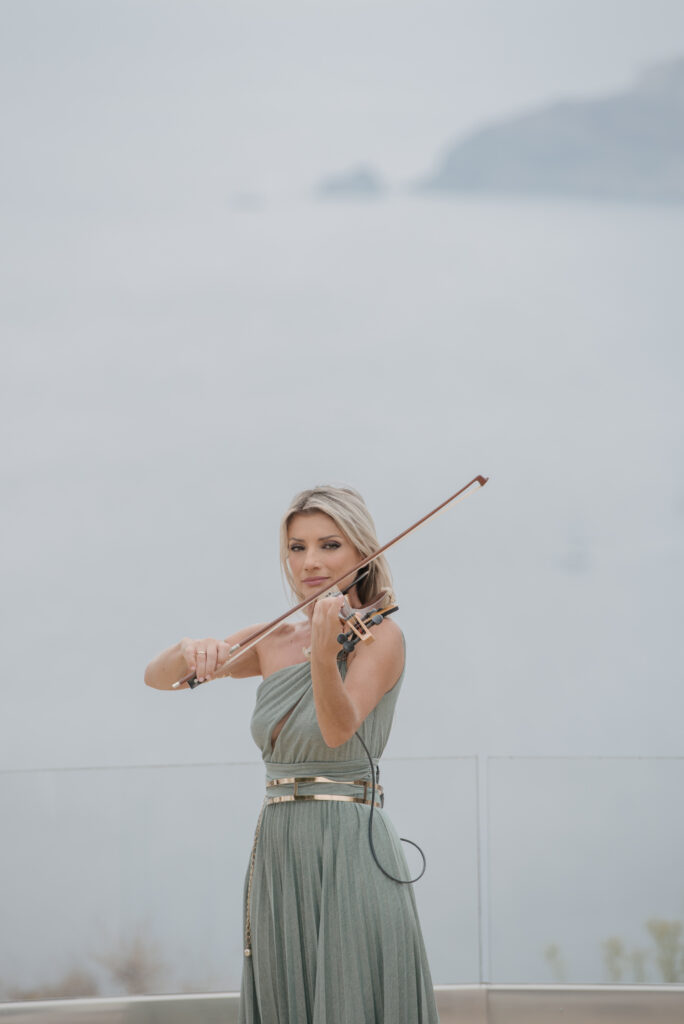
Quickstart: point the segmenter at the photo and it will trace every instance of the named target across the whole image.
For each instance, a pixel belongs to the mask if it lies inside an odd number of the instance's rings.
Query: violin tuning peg
[[[344,651],[347,653],[353,651],[355,645],[352,640],[345,640],[342,646]]]
[[[371,622],[375,625],[381,624],[383,621],[383,617],[381,614],[377,613],[371,617]]]
[[[347,639],[346,634],[342,633],[340,633],[337,637],[337,642],[342,645],[345,643],[346,639]]]

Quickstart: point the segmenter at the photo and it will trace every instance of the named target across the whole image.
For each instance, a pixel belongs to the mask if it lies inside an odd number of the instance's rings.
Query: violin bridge
[[[359,615],[354,614],[345,620],[345,625],[350,629],[360,642],[364,643],[373,641],[375,638],[373,634]]]

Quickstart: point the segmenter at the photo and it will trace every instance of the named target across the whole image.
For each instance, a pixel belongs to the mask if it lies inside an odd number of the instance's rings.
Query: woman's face
[[[337,579],[361,560],[362,556],[340,529],[332,518],[321,512],[295,513],[288,526],[288,560],[297,591],[304,599]],[[341,591],[353,581],[355,575],[351,572],[348,578],[343,579],[338,585]]]

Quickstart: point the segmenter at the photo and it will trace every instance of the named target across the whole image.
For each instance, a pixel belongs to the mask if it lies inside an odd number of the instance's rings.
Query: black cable
[[[364,748],[370,764],[372,785],[372,795],[370,808],[368,832],[370,849],[377,866],[386,877],[400,884],[413,884],[419,880],[424,874],[426,870],[426,860],[424,852],[418,844],[412,840],[400,837],[400,841],[414,846],[419,852],[421,856],[423,864],[421,872],[414,878],[406,880],[398,878],[386,870],[379,862],[374,846],[372,833],[373,817],[375,806],[376,780],[376,770],[370,753],[364,741],[358,732],[354,733]],[[377,770],[379,775],[379,767]]]

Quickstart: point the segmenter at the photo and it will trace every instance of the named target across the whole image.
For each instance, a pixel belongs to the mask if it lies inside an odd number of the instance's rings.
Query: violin
[[[342,602],[339,613],[340,620],[347,629],[338,634],[337,640],[341,647],[337,660],[345,660],[347,655],[353,650],[358,643],[369,643],[375,639],[369,626],[381,624],[384,618],[398,610],[398,605],[392,602],[387,589],[376,596],[373,602],[364,608],[353,608],[346,599]],[[367,574],[367,570],[358,575],[352,584],[341,592],[336,585],[325,592],[321,597],[334,597],[343,596]],[[312,649],[308,647],[303,649],[304,656],[308,659]]]
[[[346,657],[355,648],[358,643],[369,643],[375,639],[370,627],[379,625],[388,616],[398,610],[398,605],[388,598],[388,592],[384,592],[371,605],[360,609],[352,608],[345,599],[340,609],[340,618],[347,629],[338,634],[337,640],[341,647],[340,656]],[[381,605],[381,600],[388,602]]]
[[[352,572],[358,573],[387,550],[455,502],[462,500],[475,490],[482,488],[490,478],[478,475],[423,517],[359,562],[331,584],[293,607],[230,648],[227,658],[214,674],[214,679],[230,675],[230,666],[241,656],[272,633],[283,621],[308,607],[321,597],[342,595],[337,586]],[[397,610],[397,605],[380,606],[382,600],[387,601],[388,594],[376,596],[376,606],[355,610],[345,601],[341,608],[341,620],[346,628],[338,636],[342,655],[346,657],[358,643],[370,643],[373,638],[371,626],[380,624],[386,616]],[[192,689],[200,684],[193,672],[172,684],[175,690],[185,683]],[[357,575],[348,590],[361,578]]]

